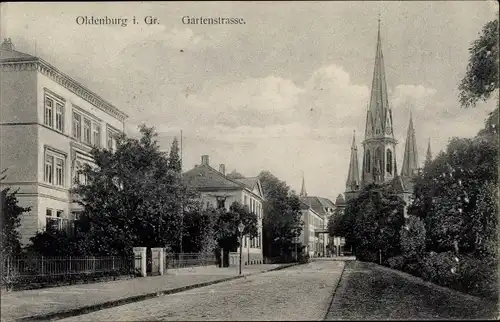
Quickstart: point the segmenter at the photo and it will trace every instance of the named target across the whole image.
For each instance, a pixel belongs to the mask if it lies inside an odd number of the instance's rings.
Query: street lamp
[[[243,231],[245,227],[245,226],[241,221],[238,226],[238,230],[240,234],[240,254],[239,271],[239,275],[241,275],[242,269],[242,243]]]

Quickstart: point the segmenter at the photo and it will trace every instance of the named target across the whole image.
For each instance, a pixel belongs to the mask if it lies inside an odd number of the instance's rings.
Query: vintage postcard
[[[1,319],[6,321],[29,320],[113,321],[183,320],[274,320],[499,319],[498,141],[499,71],[499,7],[496,1],[393,1],[97,2],[7,2],[0,5],[0,172],[2,244],[1,275]]]

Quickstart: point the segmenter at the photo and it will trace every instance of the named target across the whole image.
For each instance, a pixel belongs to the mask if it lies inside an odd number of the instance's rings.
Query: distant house
[[[246,265],[261,263],[263,262],[262,244],[262,231],[263,203],[264,199],[261,184],[257,177],[246,177],[236,172],[226,175],[225,170],[225,165],[221,164],[218,171],[209,165],[209,156],[204,154],[201,158],[201,164],[188,171],[183,174],[183,179],[187,185],[196,189],[201,195],[202,202],[205,207],[224,208],[228,210],[232,203],[236,201],[244,205],[248,206],[249,210],[257,215],[258,223],[258,236],[255,238],[243,237],[243,263]]]
[[[331,216],[334,215],[337,207],[330,199],[314,196],[308,196],[305,187],[305,183],[303,178],[300,195],[302,219],[304,223],[303,231],[300,238],[302,243],[307,249],[311,257],[320,256],[325,256],[328,254],[327,245],[329,245],[330,241],[327,230],[328,222]]]

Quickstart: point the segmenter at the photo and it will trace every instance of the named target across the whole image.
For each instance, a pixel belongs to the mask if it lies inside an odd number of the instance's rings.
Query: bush
[[[457,258],[453,252],[449,252],[437,253],[431,252],[424,257],[422,264],[422,278],[439,285],[456,289],[460,289],[459,284],[460,279]]]
[[[402,269],[405,263],[405,260],[403,256],[394,256],[396,257],[392,257],[387,260],[387,265],[391,268],[395,269],[400,270]]]
[[[491,258],[478,259],[470,256],[465,256],[460,258],[459,272],[461,279],[461,290],[469,294],[496,299],[498,299],[498,283],[497,266],[496,262]]]

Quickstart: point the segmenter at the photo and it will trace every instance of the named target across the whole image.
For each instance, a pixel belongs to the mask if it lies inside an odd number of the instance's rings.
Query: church
[[[408,206],[411,202],[413,191],[413,177],[419,170],[416,139],[412,116],[410,116],[404,151],[401,173],[399,175],[396,157],[396,150],[398,142],[394,136],[393,112],[389,104],[380,31],[380,19],[379,21],[375,60],[372,85],[369,103],[366,116],[366,123],[362,148],[362,162],[360,171],[358,160],[358,152],[354,130],[345,194],[346,201],[355,198],[362,189],[371,183],[392,187],[393,191],[404,199]],[[430,141],[427,152],[427,157],[430,157]]]

